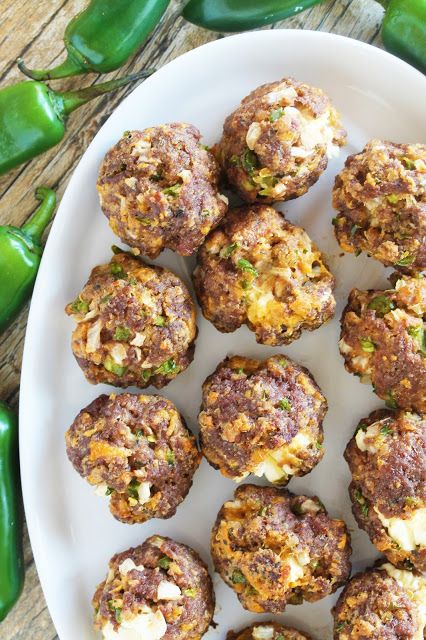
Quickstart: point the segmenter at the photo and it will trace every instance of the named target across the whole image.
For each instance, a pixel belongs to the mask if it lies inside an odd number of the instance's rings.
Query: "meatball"
[[[361,421],[354,436],[346,447],[345,456],[352,474],[350,489],[354,515],[360,527],[367,531],[373,543],[395,565],[426,571],[426,417],[402,411],[381,410],[373,412],[369,417]]]
[[[237,356],[225,359],[207,379],[203,386],[203,401],[199,420],[202,451],[208,461],[224,475],[239,482],[251,473],[259,476],[265,475],[269,481],[285,484],[294,476],[306,475],[323,457],[323,435],[322,422],[327,409],[327,402],[308,370],[282,356],[277,355],[262,361]]]
[[[346,133],[341,124],[340,117],[327,96],[322,90],[290,78],[285,79],[260,86],[243,99],[239,107],[226,119],[218,151],[220,160],[230,184],[234,186],[245,201],[252,202],[256,201],[271,202],[293,199],[304,194],[318,179],[327,166],[328,158],[339,154],[339,146],[345,145]]]
[[[143,522],[153,517],[168,518],[174,515],[177,507],[186,496],[192,484],[193,476],[200,462],[200,457],[194,437],[187,427],[184,420],[171,401],[160,396],[150,396],[125,393],[120,395],[101,395],[80,412],[66,433],[67,454],[76,471],[91,484],[95,486],[96,493],[103,496],[110,496],[110,510],[117,519],[130,524]]]
[[[329,518],[324,506],[317,497],[296,496],[283,489],[250,485],[242,485],[236,489],[234,500],[225,503],[220,510],[212,532],[211,547],[215,568],[227,584],[233,588],[244,608],[255,613],[281,613],[288,604],[301,604],[303,600],[316,601],[332,593],[347,580],[350,572],[349,558],[351,551],[348,532],[343,521]]]
[[[397,569],[387,562],[377,568],[368,570],[353,576],[341,594],[333,611],[334,619],[334,640],[394,640],[423,640],[426,620],[426,579],[409,571]]]
[[[386,401],[386,405],[393,409],[397,408],[412,409],[420,413],[426,412],[426,393],[424,381],[426,374],[426,349],[423,317],[426,313],[426,278],[419,276],[415,277],[401,276],[396,281],[393,289],[364,291],[355,289],[350,293],[348,303],[343,313],[340,345],[340,351],[344,358],[346,369],[360,377],[362,382],[371,382],[377,395]]]
[[[197,553],[185,545],[166,537],[152,536],[141,545],[116,554],[109,562],[109,571],[105,580],[98,585],[93,600],[95,612],[94,625],[97,630],[102,631],[104,640],[113,640],[121,638],[148,638],[152,640],[198,640],[207,631],[212,619],[214,608],[214,594],[211,580],[206,566]]]
[[[89,382],[112,384],[119,387],[135,386],[145,388],[151,384],[158,388],[165,386],[190,364],[193,359],[197,329],[195,322],[195,307],[187,288],[180,278],[170,271],[161,267],[148,265],[124,252],[113,256],[110,263],[97,266],[93,269],[88,281],[76,299],[66,307],[66,311],[77,323],[72,336],[72,349],[75,357]]]
[[[293,628],[287,627],[272,621],[262,622],[264,621],[254,624],[237,633],[233,631],[228,632],[226,640],[311,640],[309,636]]]
[[[243,207],[231,211],[222,225],[210,234],[198,255],[198,265],[194,273],[194,285],[203,314],[221,332],[232,332],[245,323],[255,333],[257,342],[270,345],[286,344],[298,338],[304,329],[314,330],[334,315],[335,303],[332,293],[335,282],[334,278],[327,268],[322,255],[304,230],[288,222],[281,214],[270,207],[261,205]]]
[[[106,155],[101,167],[97,185],[101,206],[113,231],[127,244],[153,259],[166,247],[183,255],[191,255],[196,251],[209,231],[217,225],[227,210],[227,198],[218,192],[218,166],[212,153],[200,143],[201,134],[193,125],[174,123],[136,131],[125,132],[122,138]]]
[[[338,242],[344,250],[359,253],[363,250],[387,266],[392,266],[402,270],[421,270],[426,268],[426,144],[399,144],[372,139],[365,147],[361,153],[349,156],[342,171],[336,178],[333,194],[333,206],[339,213],[333,221]]]

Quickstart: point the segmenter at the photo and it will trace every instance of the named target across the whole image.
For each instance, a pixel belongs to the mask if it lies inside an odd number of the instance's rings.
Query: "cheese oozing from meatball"
[[[413,636],[413,640],[423,640],[424,636],[424,631],[426,627],[426,578],[414,574],[410,571],[406,570],[399,570],[389,563],[384,563],[381,568],[385,570],[391,577],[395,579],[398,583],[405,591],[410,599],[417,606],[417,624],[418,628],[415,635]]]
[[[312,443],[305,433],[299,432],[291,441],[290,443],[281,447],[275,451],[268,452],[266,459],[255,468],[254,474],[260,478],[264,474],[269,482],[277,482],[286,476],[295,474],[301,466],[302,460],[297,456],[298,452],[305,450]]]
[[[133,618],[129,620],[122,620],[116,632],[112,624],[109,620],[102,630],[104,640],[139,640],[143,639],[156,640],[160,640],[165,634],[167,630],[167,624],[161,610],[154,611],[145,605],[141,612]]]
[[[253,628],[252,635],[255,640],[271,640],[274,636],[274,628],[269,626],[259,626]]]
[[[409,518],[404,519],[396,517],[386,518],[380,511],[375,508],[377,514],[384,527],[388,530],[389,536],[405,551],[411,551],[415,550],[417,546],[426,546],[426,508],[420,508],[412,512]]]

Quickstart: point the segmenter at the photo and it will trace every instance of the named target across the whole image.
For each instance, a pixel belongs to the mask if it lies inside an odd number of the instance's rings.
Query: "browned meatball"
[[[424,328],[424,319],[426,312],[426,278],[421,276],[415,277],[402,276],[396,281],[393,289],[364,291],[353,289],[342,317],[341,339],[339,343],[340,351],[345,360],[345,366],[348,371],[360,377],[362,382],[371,382],[377,395],[385,400],[389,408],[413,409],[418,412],[426,412],[426,391],[425,387],[426,365],[426,352]]]
[[[323,256],[303,229],[288,222],[281,214],[270,207],[253,205],[235,209],[229,213],[223,224],[209,235],[198,256],[198,265],[194,273],[194,285],[204,316],[213,323],[220,332],[232,332],[245,323],[254,332],[259,343],[273,345],[287,344],[298,338],[303,330],[314,330],[334,315],[335,301],[332,292],[336,281],[325,265]]]
[[[329,518],[324,506],[317,497],[296,496],[283,489],[250,485],[242,485],[236,489],[234,500],[226,502],[220,510],[212,532],[211,549],[216,570],[227,584],[233,588],[244,608],[255,613],[281,613],[288,604],[301,604],[303,600],[316,601],[332,593],[347,580],[350,570],[349,558],[351,551],[348,532],[343,521]]]
[[[263,621],[249,626],[239,632],[229,631],[225,640],[311,640],[310,636],[295,629],[277,623],[273,621]]]
[[[426,420],[424,416],[402,411],[381,410],[373,412],[369,417],[361,421],[354,436],[346,447],[345,456],[352,474],[350,489],[354,515],[360,527],[366,530],[374,544],[395,565],[426,571]]]
[[[196,127],[182,123],[173,123],[136,131],[125,132],[120,140],[106,155],[101,167],[97,185],[101,206],[113,230],[124,242],[153,259],[166,247],[183,255],[191,255],[196,251],[209,231],[216,226],[227,210],[227,198],[218,192],[218,167],[214,156],[200,142],[201,135]]]
[[[333,206],[340,213],[333,221],[338,242],[344,250],[357,253],[364,251],[387,266],[393,266],[402,270],[421,270],[426,268],[426,144],[398,144],[374,139],[369,142],[361,152],[348,157],[344,168],[336,178],[333,194]]]
[[[425,623],[426,587],[426,580],[417,574],[397,569],[388,563],[375,569],[371,569],[353,576],[341,594],[333,611],[334,619],[334,640],[423,640]]]
[[[153,640],[199,640],[207,630],[212,620],[215,600],[211,579],[204,563],[195,551],[185,545],[166,537],[152,536],[141,545],[116,554],[110,561],[108,575],[98,586],[93,599],[93,606],[95,610],[94,627],[102,632],[104,640],[112,640],[119,637],[146,638]]]
[[[88,281],[76,299],[66,307],[66,313],[76,321],[77,325],[72,336],[72,350],[87,379],[92,383],[106,383],[121,387],[133,385],[143,389],[151,384],[159,389],[167,384],[192,362],[194,351],[194,342],[197,331],[195,320],[195,307],[187,288],[180,278],[168,270],[158,266],[150,266],[136,258],[124,253],[112,256],[110,263],[97,266],[92,271]]]
[[[326,95],[322,90],[290,78],[285,79],[260,86],[243,99],[240,106],[225,120],[222,139],[219,144],[219,156],[229,182],[236,188],[243,199],[249,202],[260,201],[267,203],[292,199],[302,195],[315,183],[327,166],[328,158],[338,154],[339,146],[345,145],[346,133],[342,127],[339,115]]]
[[[327,402],[308,370],[293,362],[286,357],[277,355],[262,361],[237,356],[225,359],[207,379],[204,384],[202,408],[199,418],[202,451],[208,461],[224,475],[239,482],[251,473],[259,476],[265,475],[269,481],[285,484],[294,476],[306,475],[323,457],[323,437],[322,422],[327,409]]]
[[[143,522],[153,517],[168,518],[174,515],[177,507],[186,496],[192,484],[193,476],[200,462],[200,457],[194,437],[187,427],[184,420],[171,401],[160,396],[150,396],[125,393],[120,395],[101,395],[80,412],[66,433],[67,455],[77,472],[93,486],[98,495],[110,497],[110,510],[117,519],[130,524]]]

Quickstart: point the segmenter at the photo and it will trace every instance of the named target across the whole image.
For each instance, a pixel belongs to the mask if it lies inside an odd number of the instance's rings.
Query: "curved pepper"
[[[18,423],[17,416],[4,402],[0,401],[0,622],[4,619],[16,602],[22,590],[24,579],[24,570],[22,544],[22,524],[18,452]]]
[[[36,198],[41,201],[41,205],[21,228],[9,226],[0,226],[0,333],[10,324],[30,296],[33,288],[42,255],[41,238],[43,233],[53,214],[56,204],[56,196],[54,191],[45,187],[39,187],[36,191]]]
[[[320,3],[323,0],[197,0],[190,0],[182,12],[183,17],[194,24],[214,31],[225,32],[233,32],[249,30],[287,18]]]
[[[79,90],[62,93],[55,92],[43,83],[35,81],[25,81],[0,90],[0,174],[4,173],[18,165],[38,155],[57,144],[63,137],[65,133],[65,125],[67,116],[78,107],[101,95],[117,89],[131,82],[149,76],[152,71],[141,71],[141,72]]]
[[[65,61],[53,69],[30,70],[25,65],[22,59],[18,59],[18,65],[21,71],[31,78],[38,80],[55,79],[89,72],[106,73],[121,67],[131,55],[137,51],[160,20],[171,0],[126,0],[122,2],[115,0],[92,0],[85,10],[74,17],[66,28],[64,38],[67,56]]]
[[[426,0],[378,0],[385,8],[385,13],[381,33],[385,48],[390,52],[412,64],[425,74],[426,72]]]

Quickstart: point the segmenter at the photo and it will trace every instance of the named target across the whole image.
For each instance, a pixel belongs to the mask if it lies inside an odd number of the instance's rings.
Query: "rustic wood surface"
[[[102,124],[131,87],[90,103],[71,116],[67,134],[62,144],[27,164],[20,167],[0,178],[0,224],[22,224],[35,207],[34,186],[44,184],[55,188],[60,199],[81,156]],[[71,17],[84,7],[86,0],[40,0],[31,4],[24,0],[0,0],[0,87],[23,79],[14,62],[18,56],[23,56],[27,64],[32,68],[53,66],[63,57],[64,49],[62,38],[65,27]],[[321,5],[278,24],[274,28],[280,27],[318,30],[349,36],[382,47],[379,33],[383,9],[373,0],[328,0]],[[23,593],[18,603],[0,627],[0,639],[5,640],[53,640],[58,638],[47,608],[39,582],[26,530],[24,539],[26,578]],[[169,11],[143,48],[122,70],[108,75],[113,77],[148,66],[159,67],[182,53],[223,36],[203,30],[174,17],[177,2],[172,2]],[[11,328],[0,337],[0,398],[6,400],[14,407],[18,405],[20,372],[28,308],[24,309]],[[67,89],[97,82],[99,77],[93,75],[55,82],[53,86]]]

